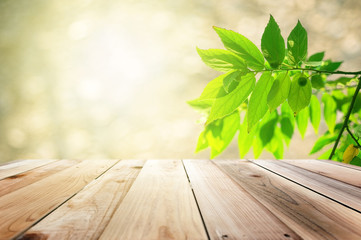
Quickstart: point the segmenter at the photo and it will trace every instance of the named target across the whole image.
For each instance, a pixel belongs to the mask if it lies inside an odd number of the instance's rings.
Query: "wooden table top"
[[[154,239],[296,239],[361,239],[361,168],[330,161],[317,160],[140,160],[25,160],[0,165],[0,239],[115,239],[119,240]]]

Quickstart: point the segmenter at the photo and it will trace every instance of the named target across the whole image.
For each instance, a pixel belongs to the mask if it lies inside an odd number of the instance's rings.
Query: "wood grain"
[[[289,164],[283,161],[275,160],[254,160],[253,162],[288,179],[313,190],[328,197],[346,205],[361,212],[361,188],[356,187],[334,179],[323,176]]]
[[[84,161],[74,166],[45,178],[30,185],[28,187],[19,189],[4,196],[0,197],[0,239],[8,239],[16,236],[30,227],[36,222],[61,204],[75,194],[91,181],[116,163],[114,160],[103,160],[101,161]]]
[[[316,173],[321,175],[341,181],[361,188],[361,171],[360,173],[361,168],[354,166],[352,167],[354,168],[346,167],[350,164],[346,164],[340,163],[334,165],[335,161],[329,161],[323,160],[325,161],[315,160],[281,160],[293,165]]]
[[[93,181],[76,195],[45,218],[25,233],[21,239],[28,239],[29,236],[42,236],[51,239],[98,239],[116,208],[123,199],[140,171],[144,163],[144,160],[122,160],[100,177]]]
[[[3,196],[9,193],[19,189],[27,186],[35,182],[45,178],[57,172],[59,172],[78,163],[80,161],[70,160],[59,160],[33,169],[22,173],[5,178],[0,181],[0,196]]]
[[[301,239],[297,235],[247,192],[219,169],[215,164],[208,160],[184,160],[184,164],[203,217],[211,239],[261,239]]]
[[[108,240],[115,239],[130,240],[145,239],[149,240],[158,239],[174,239],[178,240],[187,239],[208,239],[204,227],[185,172],[181,160],[148,160],[129,191],[127,195],[119,206],[105,230],[99,239]]]
[[[361,230],[360,226],[361,218],[361,214],[351,209],[346,207],[288,180],[256,165],[251,162],[233,161],[215,161],[219,166],[254,197],[292,229],[300,236],[305,239],[361,239]]]
[[[11,162],[0,166],[0,180],[26,171],[33,169],[37,167],[45,165],[55,161],[57,160],[39,160],[33,159],[35,160],[24,160]]]

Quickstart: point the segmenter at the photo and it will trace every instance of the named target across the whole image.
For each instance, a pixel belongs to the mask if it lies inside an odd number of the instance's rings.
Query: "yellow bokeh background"
[[[219,73],[204,66],[196,52],[196,46],[203,48],[219,48],[223,46],[211,26],[217,26],[235,30],[246,36],[258,46],[270,13],[274,16],[281,28],[282,33],[285,39],[299,18],[309,33],[309,54],[325,50],[327,57],[336,61],[343,60],[342,70],[355,71],[361,69],[361,22],[359,18],[361,10],[361,2],[356,0],[304,0],[300,1],[232,0],[182,0],[178,1],[160,0],[151,1],[139,0],[133,1],[73,0],[69,1],[41,0],[0,0],[0,162],[29,158],[142,158],[208,158],[209,152],[194,153],[197,139],[202,127],[196,120],[201,116],[187,105],[185,101],[198,97],[205,85]],[[285,154],[285,158],[309,158],[308,153],[317,137],[310,126],[303,141],[297,133]],[[220,158],[238,158],[237,141],[233,142]],[[264,153],[261,158],[272,158],[271,154]],[[322,125],[320,133],[326,130]]]

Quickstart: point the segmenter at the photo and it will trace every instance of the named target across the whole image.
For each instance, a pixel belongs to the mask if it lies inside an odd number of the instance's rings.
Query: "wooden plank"
[[[44,238],[49,239],[98,239],[116,208],[123,199],[140,171],[144,163],[144,160],[122,160],[103,175],[89,184],[84,189],[37,224],[28,231],[19,239],[40,239]]]
[[[355,165],[343,163],[341,162],[329,160],[318,160],[316,161],[324,162],[330,164],[336,165],[348,168],[351,168],[356,170],[361,171],[361,167]]]
[[[321,175],[341,181],[361,188],[361,176],[360,178],[361,173],[359,169],[345,167],[341,166],[347,164],[338,163],[342,165],[340,165],[331,163],[335,161],[306,160],[281,160],[288,163],[316,173]]]
[[[32,160],[24,160],[11,162],[7,164],[0,166],[0,180],[7,177],[11,176],[30,170],[50,163],[55,161],[57,160],[49,160],[51,159],[45,160],[39,160],[36,159]]]
[[[208,160],[185,160],[184,164],[194,192],[209,235],[211,239],[302,239],[276,217],[272,213],[241,187],[220,170],[215,164]]]
[[[277,160],[254,160],[253,162],[263,167],[297,183],[313,190],[328,197],[346,205],[361,212],[361,188],[356,187],[334,179],[323,176],[289,164],[285,162]]]
[[[215,161],[219,166],[254,197],[292,229],[301,237],[305,239],[361,239],[361,229],[360,227],[361,217],[360,213],[344,206],[273,173],[256,165],[251,162],[239,161]]]
[[[123,201],[119,206],[100,238],[105,240],[118,239],[126,240],[149,239],[175,239],[179,240],[184,239],[207,239],[207,237],[197,206],[181,161],[179,160],[148,160]]]
[[[113,160],[103,160],[101,161],[84,161],[74,166],[45,178],[30,185],[28,187],[19,189],[4,196],[0,197],[0,239],[6,239],[15,237],[30,227],[36,222],[53,210],[80,190],[86,185],[117,162]]]
[[[72,160],[59,160],[33,169],[22,173],[5,178],[0,181],[0,196],[3,196],[9,193],[21,188],[29,185],[35,182],[45,178],[55,173],[74,165],[80,161]]]

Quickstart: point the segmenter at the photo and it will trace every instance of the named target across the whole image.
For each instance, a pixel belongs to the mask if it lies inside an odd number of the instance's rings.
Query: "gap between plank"
[[[360,211],[349,206],[341,202],[330,197],[315,190],[300,183],[284,176],[267,168],[263,166],[258,164],[252,160],[248,159],[247,159],[248,161],[257,166],[262,168],[279,176],[292,182],[309,190],[322,196],[339,204],[350,209],[355,211],[359,213],[361,213],[361,211]]]
[[[103,172],[97,177],[84,186],[78,191],[72,195],[64,201],[57,206],[41,217],[27,228],[14,237],[12,239],[16,240],[21,238],[25,233],[41,221],[49,215],[55,211],[76,195],[85,188],[91,183],[98,178],[103,175],[113,167],[121,160],[117,160],[115,164],[112,165]]]
[[[193,189],[192,184],[190,181],[190,179],[188,175],[187,171],[185,167],[183,159],[181,159],[182,165],[186,174],[188,180],[193,196],[194,197],[197,208],[200,214],[201,219],[207,236],[207,239],[210,240],[210,238],[205,222],[200,209],[196,196]]]

